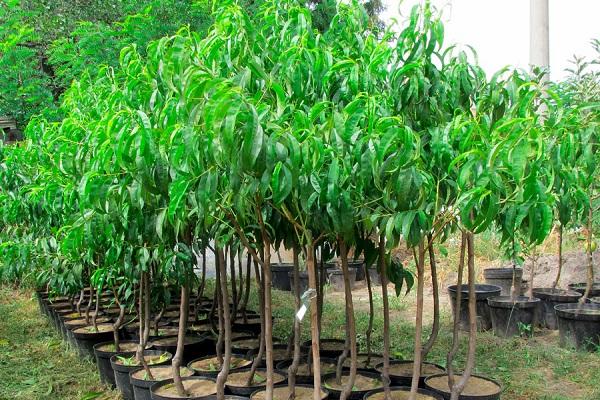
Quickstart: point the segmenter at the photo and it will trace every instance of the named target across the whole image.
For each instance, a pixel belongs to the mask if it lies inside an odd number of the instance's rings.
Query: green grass
[[[119,395],[100,384],[95,364],[90,361],[80,359],[76,351],[63,342],[49,321],[40,314],[37,304],[30,294],[10,288],[2,287],[0,291],[0,399],[23,400],[51,399],[62,400],[120,399]]]

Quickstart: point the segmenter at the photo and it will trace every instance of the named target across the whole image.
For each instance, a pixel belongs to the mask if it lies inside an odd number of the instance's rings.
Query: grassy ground
[[[81,400],[104,399],[120,399],[118,395],[100,384],[95,365],[90,361],[81,360],[74,349],[70,349],[67,344],[63,342],[49,322],[40,313],[36,302],[29,293],[2,287],[0,291],[0,400],[37,400],[64,399]]]

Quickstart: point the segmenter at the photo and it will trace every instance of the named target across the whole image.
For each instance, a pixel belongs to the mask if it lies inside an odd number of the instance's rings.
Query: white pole
[[[530,65],[533,67],[539,67],[547,71],[550,65],[549,54],[549,9],[548,0],[530,0]],[[544,78],[548,79],[548,74],[546,74]]]

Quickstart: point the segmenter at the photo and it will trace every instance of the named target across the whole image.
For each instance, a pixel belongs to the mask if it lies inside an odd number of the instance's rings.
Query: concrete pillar
[[[533,67],[540,67],[547,70],[550,64],[549,53],[549,0],[530,0],[530,65]]]

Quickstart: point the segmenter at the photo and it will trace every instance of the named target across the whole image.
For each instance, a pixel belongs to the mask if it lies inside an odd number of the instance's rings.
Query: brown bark
[[[351,364],[349,378],[340,395],[340,400],[344,400],[348,399],[352,391],[355,382],[357,369],[357,353],[356,330],[353,305],[352,290],[350,286],[348,259],[348,250],[345,242],[343,239],[339,241],[342,271],[344,277],[344,281],[346,306],[347,332],[350,342]]]
[[[221,280],[220,267],[221,258],[225,263],[225,256],[222,249],[217,248],[215,253],[216,257],[216,265],[217,271],[215,278],[216,278],[214,292],[215,299],[213,305],[216,304],[216,310],[218,318],[218,338],[216,344],[216,352],[218,363],[223,366],[223,357],[224,335],[224,318],[222,310],[223,310],[223,297],[221,293]]]
[[[422,352],[422,360],[425,360],[436,341],[439,331],[439,321],[440,317],[439,306],[439,289],[437,275],[437,269],[435,253],[433,246],[432,236],[428,234],[428,249],[432,283],[432,292],[434,305],[434,309],[432,329],[429,339],[423,347]]]
[[[418,388],[422,364],[422,340],[423,314],[423,301],[424,279],[425,250],[424,245],[424,238],[419,244],[417,266],[417,296],[416,315],[415,338],[414,350],[413,371],[409,400],[415,400]]]
[[[245,287],[243,300],[241,308],[244,320],[243,322],[247,324],[247,306],[249,298],[250,289],[251,273],[251,262],[252,262],[250,253],[249,255],[248,253],[247,260],[245,280]]]
[[[233,313],[232,311],[233,319],[235,319],[237,315],[238,301],[237,282],[236,278],[235,259],[236,253],[233,246],[230,246],[229,253],[229,260],[230,274],[232,293]],[[228,304],[229,303],[228,299],[226,300]]]
[[[259,269],[258,262],[255,261],[254,264],[255,273],[255,277],[257,284],[259,300],[259,310],[261,329],[261,333],[265,332],[264,293],[264,282],[262,278]],[[255,372],[263,358],[264,353],[265,349],[265,339],[264,334],[261,334],[259,342],[259,348],[251,366],[250,373],[247,382],[247,387],[253,384]]]
[[[90,295],[88,303],[86,306],[85,311],[85,321],[86,325],[89,325],[90,322],[89,315],[92,304],[94,300],[94,288],[92,287],[90,287]]]
[[[222,311],[223,321],[225,336],[225,354],[221,366],[221,370],[217,376],[217,399],[223,399],[225,394],[225,384],[229,373],[232,353],[231,348],[231,323],[232,321],[228,298],[227,275],[225,261],[222,251],[218,251],[219,255],[218,265],[219,267],[217,273],[220,274],[220,287]],[[235,283],[231,284],[235,287]]]
[[[466,239],[466,234],[462,231],[461,236],[460,256],[459,259],[457,283],[457,290],[456,299],[454,307],[453,334],[452,345],[447,355],[447,361],[448,383],[449,388],[454,387],[454,374],[453,361],[459,347],[459,329],[460,315],[462,296],[462,280],[465,261]]]
[[[293,334],[293,359],[288,371],[288,379],[289,395],[288,400],[293,400],[295,397],[295,387],[296,377],[299,365],[301,353],[300,343],[301,335],[301,329],[300,320],[294,317]],[[293,289],[295,304],[295,309],[297,310],[301,307],[299,277],[299,252],[297,247],[295,246],[293,250],[293,281],[294,285]]]
[[[147,272],[141,272],[140,280],[139,309],[139,344],[136,353],[136,359],[143,367],[151,380],[153,376],[144,356],[144,353],[148,339],[149,333],[149,301],[150,293],[148,281]]]
[[[243,302],[244,294],[244,280],[243,276],[242,255],[243,257],[241,246],[238,250],[237,254],[238,270],[238,279],[239,283],[238,294],[238,302]],[[241,304],[239,304],[238,311],[242,311]]]
[[[552,288],[556,288],[558,286],[561,276],[563,265],[563,225],[559,223],[558,234],[558,269],[556,277],[553,283]]]
[[[389,375],[390,365],[390,354],[389,311],[388,286],[388,282],[385,258],[385,238],[384,233],[380,234],[378,247],[379,253],[377,262],[379,271],[382,289],[383,315],[384,326],[383,327],[383,341],[384,347],[383,352],[384,366],[382,375],[384,379],[384,391],[386,400],[391,398]]]
[[[76,311],[79,315],[80,316],[82,315],[81,308],[81,306],[85,297],[85,288],[81,290],[80,295],[80,296],[76,305]]]
[[[266,357],[267,380],[266,385],[266,400],[272,400],[273,395],[274,379],[273,334],[272,336],[273,328],[271,286],[272,286],[271,279],[270,248],[270,241],[263,226],[263,243],[265,247],[264,253],[263,276],[264,289],[265,325],[265,332],[262,333],[265,337]]]
[[[98,332],[97,323],[97,318],[99,313],[100,299],[100,290],[96,290],[95,307],[94,315],[92,317],[92,324],[94,328],[95,331]]]
[[[593,242],[593,208],[592,199],[590,195],[589,210],[588,210],[587,233],[587,248],[586,252],[587,256],[587,277],[586,288],[584,294],[580,299],[580,303],[582,304],[586,302],[588,298],[593,285],[594,278],[593,265],[592,240]]]
[[[475,362],[476,340],[477,329],[476,318],[476,304],[475,281],[474,254],[474,236],[472,232],[467,232],[467,260],[468,274],[469,296],[468,304],[469,312],[469,341],[466,364],[461,378],[452,388],[450,400],[458,400],[460,395],[469,379],[473,370]]]
[[[123,305],[119,305],[120,308],[119,315],[117,319],[113,325],[113,334],[115,347],[115,351],[118,352],[120,351],[120,347],[119,330],[122,324],[124,318],[125,312],[125,306]]]
[[[372,287],[370,276],[367,266],[365,264],[365,277],[367,285],[368,292],[369,306],[369,317],[368,326],[366,332],[367,360],[366,364],[370,366],[371,357],[372,353],[372,349],[371,344],[372,346],[371,336],[373,331],[374,309]]]
[[[154,325],[154,335],[157,336],[159,335],[159,325],[160,321],[162,318],[165,310],[165,306],[163,305],[160,310],[158,314],[156,316],[153,321]]]
[[[312,341],[311,345],[313,368],[313,400],[321,400],[321,379],[319,341],[320,335],[319,331],[317,299],[315,297],[311,299],[310,311],[311,313],[311,337]],[[309,244],[306,251],[307,257],[307,268],[309,283],[309,289],[317,290],[316,273],[316,268],[314,254],[314,245],[309,237]]]
[[[188,394],[183,385],[180,368],[183,360],[183,356],[188,317],[189,303],[189,288],[188,277],[186,276],[184,284],[181,287],[181,298],[178,333],[176,352],[172,362],[172,371],[175,387],[179,396],[183,397],[188,396]]]

